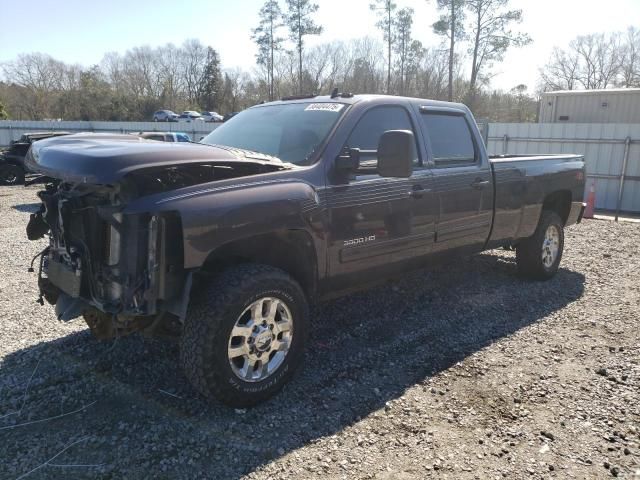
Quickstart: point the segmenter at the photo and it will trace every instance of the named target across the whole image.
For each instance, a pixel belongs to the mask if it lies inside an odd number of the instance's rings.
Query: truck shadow
[[[21,406],[26,380],[41,359],[25,400],[25,413],[11,421],[15,423],[49,417],[91,404],[86,410],[44,423],[2,431],[10,448],[1,454],[20,463],[20,445],[26,445],[34,435],[50,435],[57,447],[52,449],[52,455],[77,435],[89,435],[98,439],[80,448],[73,459],[85,464],[103,464],[101,473],[130,478],[165,475],[169,478],[238,478],[314,440],[340,431],[381,408],[409,388],[422,383],[496,341],[540,321],[583,296],[584,275],[564,268],[550,282],[529,282],[518,278],[511,253],[491,252],[431,270],[413,273],[400,280],[314,308],[310,341],[303,371],[274,399],[252,409],[239,411],[202,400],[189,386],[179,368],[177,345],[173,342],[146,339],[137,335],[110,343],[99,343],[85,331],[18,351],[5,358],[0,381],[0,427],[6,425],[3,415]],[[16,474],[33,468],[34,459],[21,465]],[[86,471],[87,478],[96,476],[97,471]],[[61,407],[57,399],[66,398]]]
[[[27,213],[33,213],[37,212],[42,204],[40,203],[27,203],[23,204],[19,204],[12,206],[12,208],[20,212]]]

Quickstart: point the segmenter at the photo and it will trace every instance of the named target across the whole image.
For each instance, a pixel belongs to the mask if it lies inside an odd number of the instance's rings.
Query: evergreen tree
[[[478,92],[478,83],[483,70],[489,68],[494,61],[502,61],[508,48],[522,46],[530,43],[531,39],[528,35],[511,31],[511,24],[522,22],[522,10],[507,10],[509,0],[467,0],[466,6],[470,14],[470,21],[469,30],[472,42],[469,51],[472,60],[471,73],[467,103],[472,108]]]
[[[464,28],[464,13],[463,8],[465,4],[465,0],[437,0],[438,7],[443,13],[437,22],[433,24],[433,29],[436,34],[449,38],[449,50],[448,77],[448,100],[453,102],[454,67],[455,63],[455,45],[458,40],[463,40],[465,35]]]
[[[412,45],[412,29],[414,8],[404,8],[398,11],[395,21],[395,34],[396,40],[395,49],[398,56],[399,74],[399,81],[400,85],[399,94],[404,95],[405,90],[406,68]]]
[[[370,9],[378,12],[378,17],[379,19],[376,25],[383,33],[383,37],[387,45],[387,58],[388,64],[386,86],[386,93],[390,94],[391,75],[392,55],[392,49],[394,42],[394,33],[393,29],[394,23],[393,14],[397,7],[396,3],[390,0],[374,0],[374,2],[370,4]]]
[[[218,109],[219,105],[219,99],[221,87],[221,76],[220,61],[218,53],[211,47],[207,47],[207,58],[203,74],[202,83],[200,90],[199,101],[200,106],[206,111],[212,111]]]
[[[258,52],[256,58],[258,65],[266,66],[267,72],[269,95],[269,100],[274,100],[274,53],[281,49],[283,38],[279,37],[277,33],[279,28],[283,26],[282,20],[283,15],[277,0],[267,0],[264,4],[259,13],[260,19],[259,25],[252,32],[252,38],[258,47]]]
[[[2,102],[0,102],[0,120],[4,120],[8,119],[8,114]]]
[[[322,33],[323,27],[316,24],[310,16],[318,10],[318,5],[310,2],[310,0],[286,0],[287,6],[287,12],[285,16],[285,21],[290,33],[290,40],[295,43],[298,56],[298,87],[299,93],[303,93],[303,59],[304,37],[308,35],[318,35]]]

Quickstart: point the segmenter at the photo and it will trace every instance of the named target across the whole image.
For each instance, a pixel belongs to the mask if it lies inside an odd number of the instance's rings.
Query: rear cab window
[[[448,167],[473,165],[479,162],[478,151],[469,125],[463,113],[455,113],[424,110],[420,115],[422,132],[428,144],[428,148],[435,167]]]

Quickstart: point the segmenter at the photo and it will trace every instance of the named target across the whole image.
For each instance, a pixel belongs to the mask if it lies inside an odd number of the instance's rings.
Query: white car
[[[216,112],[210,111],[203,111],[205,112],[201,112],[201,116],[205,122],[222,122],[223,120],[223,116]]]
[[[179,121],[188,121],[186,122],[195,121],[202,121],[203,119],[199,112],[193,111],[185,111],[178,117]]]
[[[185,133],[179,132],[138,132],[131,135],[136,135],[143,139],[159,141],[170,142],[191,142],[191,138]]]

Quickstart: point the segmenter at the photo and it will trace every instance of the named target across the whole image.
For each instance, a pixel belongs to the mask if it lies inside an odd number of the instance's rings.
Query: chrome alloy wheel
[[[560,244],[560,235],[558,229],[555,225],[549,225],[545,233],[542,249],[542,260],[545,267],[550,268],[556,260],[558,255]]]
[[[247,382],[256,382],[266,379],[278,369],[284,361],[290,348],[293,335],[293,321],[291,313],[286,304],[281,299],[270,297],[264,297],[254,302],[245,309],[237,320],[231,332],[228,347],[228,359],[233,372],[240,379]]]

